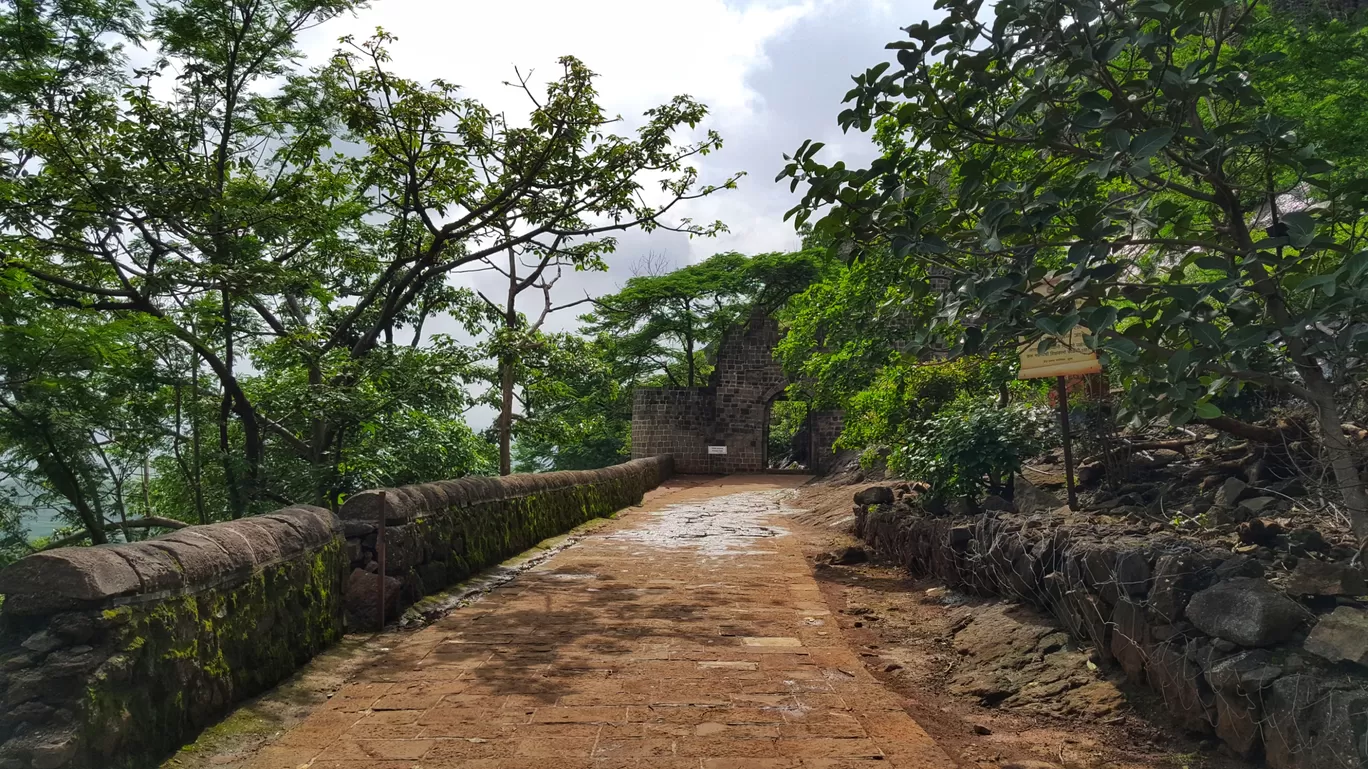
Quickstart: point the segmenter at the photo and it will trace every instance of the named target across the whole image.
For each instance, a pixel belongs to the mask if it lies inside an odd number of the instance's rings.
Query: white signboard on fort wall
[[[727,448],[725,445],[717,446],[710,446],[707,447],[709,455],[727,455]]]

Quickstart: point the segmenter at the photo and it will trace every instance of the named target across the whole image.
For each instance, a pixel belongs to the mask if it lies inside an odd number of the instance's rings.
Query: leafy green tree
[[[1086,0],[1019,0],[985,9],[978,0],[948,0],[945,20],[908,27],[908,39],[894,43],[899,67],[882,64],[858,76],[840,120],[845,127],[869,131],[880,118],[892,121],[907,143],[864,169],[822,165],[811,142],[799,149],[784,174],[808,188],[803,203],[792,212],[799,223],[829,207],[816,229],[851,232],[859,252],[886,247],[890,256],[936,266],[953,276],[933,322],[912,338],[921,347],[952,337],[959,352],[1008,347],[1021,338],[1049,340],[1081,324],[1092,330],[1088,340],[1123,377],[1134,414],[1167,415],[1173,423],[1222,417],[1212,398],[1251,385],[1297,397],[1314,408],[1322,444],[1357,535],[1368,538],[1368,493],[1340,425],[1344,391],[1360,381],[1368,334],[1364,202],[1358,181],[1341,182],[1292,120],[1269,103],[1257,74],[1269,55],[1244,45],[1263,13],[1257,0],[1103,3]]]
[[[541,335],[537,355],[523,359],[528,368],[523,378],[524,385],[519,394],[523,417],[517,424],[515,451],[519,472],[592,469],[616,464],[630,457],[632,393],[637,386],[655,383],[648,373],[635,366],[636,358],[621,355],[618,340],[606,335],[591,339],[571,334]]]
[[[579,269],[612,250],[614,231],[666,227],[701,235],[716,229],[675,217],[679,204],[719,188],[700,184],[689,159],[721,144],[711,131],[695,142],[678,142],[679,132],[697,129],[707,110],[684,96],[649,111],[634,136],[615,135],[596,97],[593,73],[572,57],[540,96],[527,88],[528,119],[512,124],[441,80],[426,86],[390,72],[384,32],[367,41],[345,40],[333,59],[314,72],[298,67],[298,34],[360,6],[352,0],[174,0],[143,7],[133,2],[10,0],[0,6],[0,266],[23,281],[41,311],[61,311],[89,329],[129,323],[155,338],[163,375],[175,378],[173,415],[158,418],[188,424],[188,440],[174,439],[150,464],[186,471],[160,480],[165,500],[192,501],[202,516],[239,515],[298,501],[335,502],[368,475],[364,463],[416,453],[378,443],[448,430],[449,456],[469,458],[465,472],[485,468],[483,454],[458,419],[466,406],[458,385],[486,377],[481,359],[423,334],[426,322],[440,314],[485,323],[479,299],[446,285],[451,274],[511,251],[552,255]],[[121,52],[131,45],[152,51],[152,62],[134,69]]]
[[[790,253],[770,253],[749,257],[733,252],[718,254],[704,261],[667,272],[639,275],[629,280],[620,292],[597,299],[594,312],[585,316],[586,330],[592,334],[610,334],[620,339],[620,352],[653,364],[673,387],[691,387],[704,385],[708,372],[705,351],[720,340],[722,334],[757,307],[769,313],[777,310],[821,275],[826,259],[819,250]]]

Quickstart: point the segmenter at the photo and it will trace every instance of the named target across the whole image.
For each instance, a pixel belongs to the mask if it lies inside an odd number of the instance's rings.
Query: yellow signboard
[[[1095,352],[1086,347],[1084,337],[1091,332],[1080,326],[1075,326],[1066,339],[1056,338],[1054,344],[1043,354],[1037,352],[1039,341],[1022,344],[1020,351],[1019,380],[1100,373],[1102,368]]]

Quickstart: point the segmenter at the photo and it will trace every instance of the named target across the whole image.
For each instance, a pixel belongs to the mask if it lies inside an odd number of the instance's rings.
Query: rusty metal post
[[[386,602],[385,598],[386,576],[386,525],[388,514],[388,491],[381,493],[381,502],[379,508],[379,518],[377,530],[377,558],[379,567],[378,574],[378,631],[384,631],[386,616]]]
[[[1075,484],[1068,405],[1068,397],[1066,380],[1065,376],[1059,376],[1057,380],[1058,404],[1062,435],[1063,450],[1066,476],[1066,484],[1068,503],[1071,509],[1075,511],[1079,509]]]

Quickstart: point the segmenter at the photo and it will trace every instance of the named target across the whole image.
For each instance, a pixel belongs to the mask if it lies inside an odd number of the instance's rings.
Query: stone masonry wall
[[[766,454],[770,403],[782,394],[788,380],[773,353],[779,339],[778,322],[762,314],[753,315],[746,323],[728,331],[723,338],[708,388],[642,388],[634,394],[632,441],[634,459],[666,453],[674,454],[676,472],[720,474],[762,472],[767,466]],[[708,454],[708,446],[726,446],[726,455]]]
[[[1176,725],[1190,732],[1215,735],[1234,753],[1249,759],[1264,758],[1272,769],[1368,769],[1368,612],[1361,598],[1368,590],[1361,569],[1323,560],[1314,536],[1297,540],[1298,566],[1289,576],[1267,572],[1262,560],[1175,537],[1147,534],[1144,528],[1072,522],[1055,517],[988,514],[976,517],[929,517],[886,492],[881,500],[865,491],[856,507],[857,533],[881,554],[920,576],[932,576],[960,589],[1033,603],[1053,613],[1083,648],[1091,648],[1099,664],[1118,666],[1131,682],[1157,690]]]
[[[373,629],[379,578],[375,554],[377,514],[386,508],[387,580],[395,608],[588,520],[632,505],[672,473],[667,455],[594,471],[467,479],[356,494],[343,506],[343,520],[324,509],[300,506],[242,520],[183,529],[169,535],[137,543],[56,549],[28,556],[0,572],[0,769],[148,769],[230,710],[233,704],[275,685],[343,635],[349,607],[372,612],[360,629]]]
[[[238,521],[190,528],[140,543],[54,550],[32,555],[0,573],[0,592],[6,595],[0,617],[0,763],[4,769],[146,769],[228,711],[232,704],[276,684],[342,635],[342,580],[346,565],[339,524],[328,510],[300,507]]]
[[[646,493],[672,474],[673,459],[667,455],[636,460],[605,469],[506,476],[502,478],[476,477],[399,488],[362,492],[347,499],[339,514],[343,522],[350,570],[345,596],[350,628],[374,629],[379,605],[379,520],[384,513],[386,614],[392,618],[421,598],[579,525],[638,503]]]

